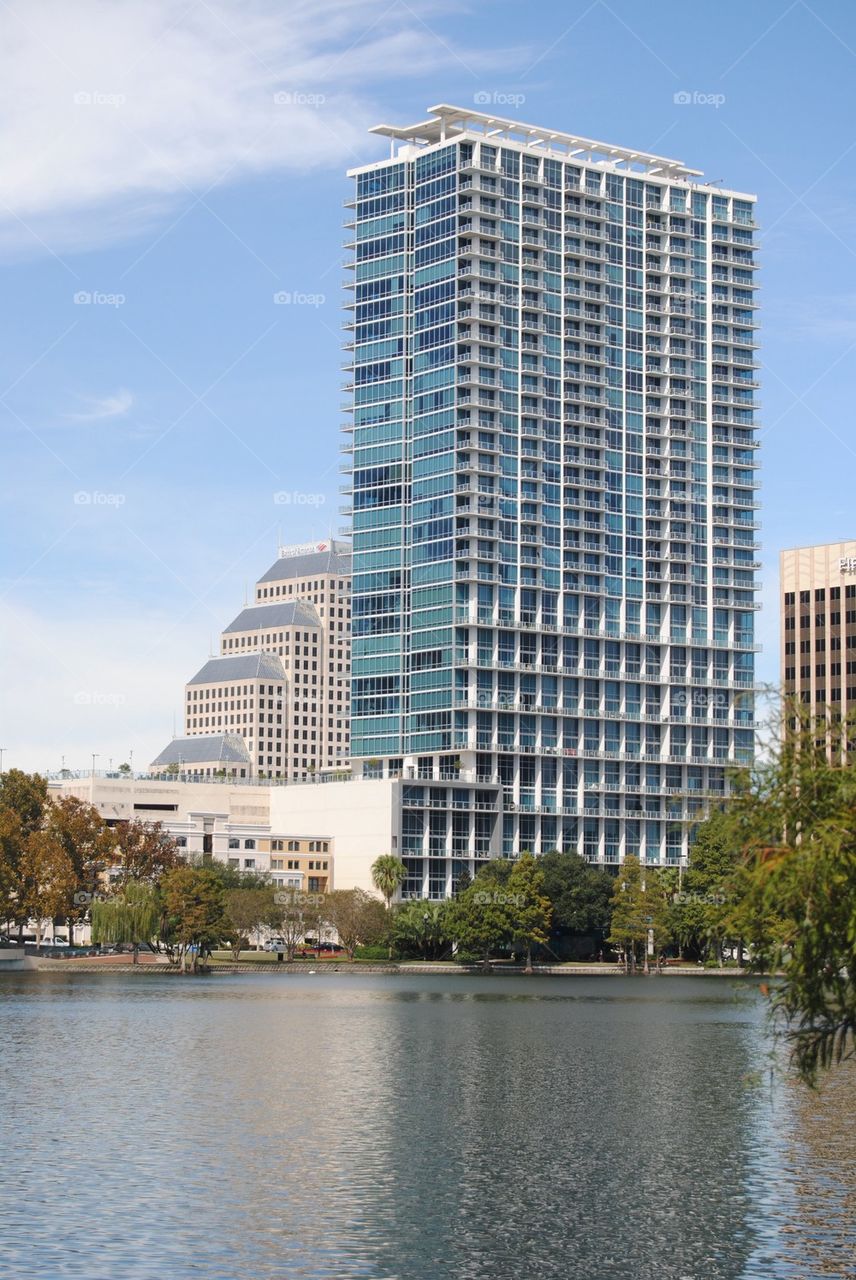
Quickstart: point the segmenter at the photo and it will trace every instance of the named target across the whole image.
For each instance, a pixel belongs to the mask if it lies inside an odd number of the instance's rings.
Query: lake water
[[[542,1280],[724,1280],[856,1275],[856,1071],[842,1068],[816,1097],[770,1070],[762,1004],[750,985],[710,978],[603,978],[242,974],[182,980],[167,975],[0,974],[0,1275],[23,1280],[81,1277],[87,1280],[184,1280],[351,1280]]]

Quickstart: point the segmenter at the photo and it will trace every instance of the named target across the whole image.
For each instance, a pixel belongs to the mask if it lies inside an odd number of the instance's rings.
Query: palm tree
[[[406,869],[404,864],[395,854],[380,855],[372,865],[371,870],[372,880],[375,887],[383,896],[389,911],[396,891],[406,879]]]
[[[384,896],[388,917],[391,913],[392,899],[406,878],[406,868],[403,862],[396,856],[392,854],[386,854],[378,857],[372,865],[371,870],[372,880],[375,888]],[[393,947],[390,939],[389,956],[391,961],[393,954]]]

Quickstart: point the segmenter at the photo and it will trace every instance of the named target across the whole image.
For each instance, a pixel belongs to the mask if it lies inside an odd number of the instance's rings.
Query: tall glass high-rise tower
[[[373,130],[390,138],[391,158],[356,168],[350,219],[354,275],[347,347],[352,354],[353,393],[346,451],[352,471],[353,568],[352,751],[357,766],[426,782],[459,779],[498,785],[502,852],[566,848],[609,863],[633,852],[652,862],[677,863],[709,798],[725,792],[728,765],[752,758],[756,541],[754,197],[713,186],[680,162],[456,107],[438,106],[419,124]],[[421,786],[401,836],[415,886],[421,877],[417,859],[453,850],[437,833],[456,793]]]

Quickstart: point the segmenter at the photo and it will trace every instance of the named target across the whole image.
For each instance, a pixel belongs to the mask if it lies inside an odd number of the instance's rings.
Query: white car
[[[41,944],[42,946],[61,947],[68,947],[69,945],[68,940],[61,938],[55,938],[53,939],[43,939]]]
[[[268,940],[265,944],[264,949],[269,952],[284,952],[286,948],[285,940],[280,937],[275,937]]]

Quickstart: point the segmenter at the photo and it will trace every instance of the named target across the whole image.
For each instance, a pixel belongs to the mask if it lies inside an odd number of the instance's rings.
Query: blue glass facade
[[[536,148],[513,134],[486,137],[483,119],[476,116],[405,143],[396,157],[355,171],[353,293],[348,326],[353,355],[353,414],[345,449],[353,464],[352,752],[356,762],[426,779],[460,778],[499,784],[503,853],[567,847],[608,863],[634,852],[654,862],[677,862],[708,797],[725,791],[727,765],[752,757],[756,519],[754,218],[752,198],[701,185],[674,162],[638,164],[581,154],[552,134]],[[415,860],[453,855],[452,817],[432,841],[428,796],[403,833],[404,850]]]

